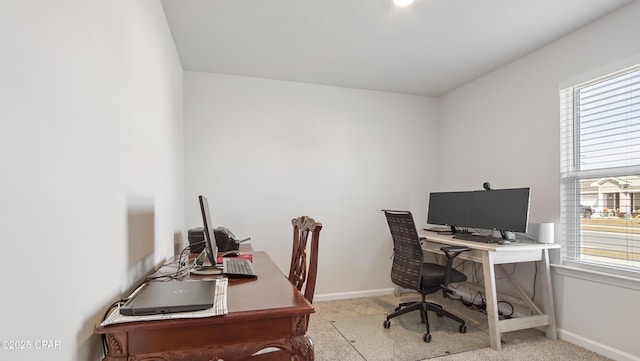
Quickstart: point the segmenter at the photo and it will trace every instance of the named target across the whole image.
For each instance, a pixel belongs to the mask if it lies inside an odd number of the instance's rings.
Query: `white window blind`
[[[582,265],[604,267],[621,272],[640,272],[640,65],[632,67],[576,86],[560,90],[561,125],[561,234],[564,241],[563,256],[565,263],[578,263]]]

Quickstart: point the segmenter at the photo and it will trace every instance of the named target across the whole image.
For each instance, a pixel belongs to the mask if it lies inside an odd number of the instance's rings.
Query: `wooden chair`
[[[304,216],[292,219],[293,231],[293,244],[290,268],[288,279],[299,291],[303,292],[305,298],[311,303],[313,302],[316,281],[318,261],[318,253],[319,235],[322,228],[322,224],[307,216]],[[266,349],[252,356],[249,360],[256,361],[290,361],[291,357],[284,350],[276,348]],[[309,248],[308,240],[311,233],[311,243]],[[308,328],[309,317],[307,317],[306,323]]]
[[[304,216],[292,219],[293,231],[293,244],[290,268],[288,279],[296,288],[302,292],[307,300],[312,304],[314,296],[317,272],[318,260],[318,247],[320,232],[322,228],[322,224],[307,216]],[[308,238],[311,233],[311,243],[308,248]]]

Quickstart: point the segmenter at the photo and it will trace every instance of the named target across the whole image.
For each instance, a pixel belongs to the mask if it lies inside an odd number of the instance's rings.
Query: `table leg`
[[[497,294],[495,276],[495,272],[492,252],[482,252],[482,258],[483,270],[485,289],[486,307],[489,331],[490,344],[493,349],[500,351],[501,349],[501,336],[499,326],[499,318],[497,302]]]
[[[309,335],[305,334],[305,335],[292,338],[291,341],[292,348],[291,353],[293,360],[298,361],[313,361],[315,358],[313,341]]]
[[[553,295],[550,267],[549,253],[548,249],[544,249],[543,252],[542,266],[544,295],[543,296],[544,312],[549,318],[549,324],[546,328],[546,337],[553,339],[557,339],[557,334],[555,314],[555,309]]]

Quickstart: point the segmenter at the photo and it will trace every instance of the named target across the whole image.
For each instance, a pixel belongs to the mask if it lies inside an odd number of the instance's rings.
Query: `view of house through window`
[[[581,216],[579,229],[581,238],[579,251],[582,260],[598,263],[610,263],[623,266],[638,267],[640,270],[640,176],[629,176],[625,177],[612,177],[585,179],[580,180],[580,192]]]
[[[565,263],[574,263],[586,266],[606,267],[613,271],[640,272],[640,65],[590,81],[560,91],[561,107],[561,233],[563,244],[563,258]]]

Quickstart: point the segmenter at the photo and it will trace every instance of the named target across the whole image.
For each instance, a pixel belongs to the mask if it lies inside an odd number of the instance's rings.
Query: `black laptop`
[[[197,311],[210,308],[214,306],[216,284],[215,280],[199,280],[195,281],[179,281],[153,282],[145,284],[142,289],[138,292],[122,306],[120,308],[121,315],[134,316],[149,315],[182,312]]]

